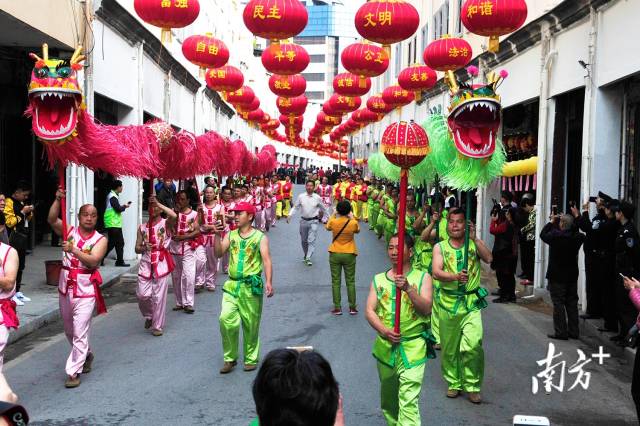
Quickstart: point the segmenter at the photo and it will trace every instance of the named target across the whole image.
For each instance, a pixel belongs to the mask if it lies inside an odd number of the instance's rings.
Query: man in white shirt
[[[315,249],[315,242],[319,223],[323,216],[327,214],[326,210],[323,204],[322,199],[315,191],[315,182],[309,180],[305,186],[306,192],[298,196],[287,218],[288,224],[292,216],[299,210],[301,214],[300,229],[301,240],[304,256],[303,262],[308,266],[312,266],[311,258]]]

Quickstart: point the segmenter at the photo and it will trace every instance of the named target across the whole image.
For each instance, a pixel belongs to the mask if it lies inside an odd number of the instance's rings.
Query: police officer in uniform
[[[635,210],[634,206],[628,202],[622,201],[619,207],[615,213],[616,220],[620,223],[615,242],[615,260],[616,282],[616,305],[618,318],[619,330],[618,335],[611,338],[611,340],[616,341],[621,346],[625,345],[624,341],[627,333],[634,323],[635,323],[637,312],[629,298],[628,292],[624,287],[622,276],[640,278],[640,236],[632,220]]]
[[[604,326],[598,329],[599,331],[618,332],[618,323],[616,303],[616,290],[618,274],[615,271],[615,245],[618,229],[620,225],[615,216],[615,211],[619,210],[619,200],[613,199],[605,202],[604,211],[607,218],[606,222],[600,225],[602,233],[601,243],[603,244],[604,257],[602,266],[604,283],[602,287],[603,303],[603,310]]]
[[[572,215],[576,218],[576,223],[580,230],[586,234],[584,246],[586,281],[586,294],[587,298],[586,313],[580,316],[584,319],[593,319],[602,318],[603,314],[603,296],[606,279],[605,271],[602,267],[605,255],[605,241],[603,240],[606,224],[608,220],[604,209],[605,203],[611,201],[611,197],[600,191],[595,201],[596,205],[597,213],[591,220],[589,216],[589,204],[587,203],[582,206],[582,214],[579,214],[577,206],[571,206]]]

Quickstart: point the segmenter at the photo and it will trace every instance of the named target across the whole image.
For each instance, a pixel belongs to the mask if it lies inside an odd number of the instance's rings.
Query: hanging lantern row
[[[161,43],[171,43],[171,30],[174,28],[182,28],[187,26],[194,22],[198,16],[200,11],[200,6],[198,0],[134,0],[134,9],[140,18],[145,22],[151,25],[161,28]]]

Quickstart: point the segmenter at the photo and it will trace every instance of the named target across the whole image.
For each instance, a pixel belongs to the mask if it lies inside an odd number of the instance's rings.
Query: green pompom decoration
[[[430,116],[423,125],[428,134],[431,148],[430,158],[433,166],[445,185],[464,191],[467,191],[490,184],[494,179],[501,175],[506,156],[501,140],[497,138],[495,153],[488,159],[475,159],[461,155],[456,148],[443,115],[436,114]]]
[[[368,168],[374,176],[391,181],[396,182],[400,182],[400,168],[392,163],[381,153],[377,152],[369,156],[368,161]],[[435,171],[428,155],[422,162],[410,169],[409,176],[409,183],[414,186],[422,185],[424,181],[431,182],[435,179]]]

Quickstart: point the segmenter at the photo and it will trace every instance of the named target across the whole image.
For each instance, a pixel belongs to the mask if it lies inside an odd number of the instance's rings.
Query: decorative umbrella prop
[[[389,126],[384,132],[381,143],[381,150],[386,158],[392,163],[401,168],[400,173],[400,198],[398,216],[398,244],[399,248],[396,273],[402,275],[403,271],[406,210],[406,203],[409,169],[419,164],[428,154],[430,150],[428,137],[424,129],[413,122],[400,121]],[[401,292],[396,292],[394,331],[399,334],[400,326],[400,318]]]

